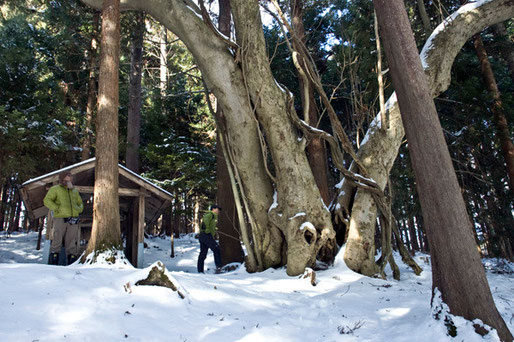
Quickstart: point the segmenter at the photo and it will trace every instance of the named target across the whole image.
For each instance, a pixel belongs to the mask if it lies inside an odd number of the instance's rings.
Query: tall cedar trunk
[[[493,104],[491,110],[493,113],[493,118],[496,128],[496,134],[501,150],[504,159],[506,164],[507,174],[512,195],[514,195],[514,145],[511,139],[507,120],[504,111],[498,87],[481,37],[478,34],[473,37],[475,49],[481,65],[482,76],[484,80],[485,84],[493,99]]]
[[[500,38],[500,42],[499,49],[500,47],[500,52],[507,63],[508,68],[510,77],[514,81],[514,45],[510,39],[507,33],[504,23],[499,23],[493,26],[494,32],[497,37]]]
[[[310,166],[321,195],[325,204],[329,205],[332,196],[329,185],[328,165],[327,154],[324,142],[320,137],[315,137],[309,141],[306,147],[306,151]],[[308,117],[302,118],[310,125],[317,128],[319,117],[317,104],[315,100],[313,86],[309,83],[305,85],[302,77],[298,77],[300,93],[302,100],[302,108],[305,109],[308,105]],[[292,26],[294,33],[300,41],[306,44],[306,40],[305,31],[303,23],[303,0],[291,0]],[[301,67],[306,70],[305,64]],[[294,47],[296,51],[299,47]]]
[[[384,39],[385,50],[391,71],[392,82],[395,87],[417,184],[418,192],[431,250],[432,263],[433,291],[437,289],[441,292],[443,301],[449,306],[451,312],[471,320],[478,318],[496,329],[502,341],[512,341],[512,336],[495,306],[479,255],[476,251],[475,244],[470,228],[470,223],[443,134],[427,79],[424,73],[404,5],[402,0],[374,0],[380,29]]]
[[[144,12],[135,12],[136,24],[133,33],[133,37],[131,49],[131,65],[129,95],[129,101],[127,125],[127,140],[126,163],[127,168],[137,173],[140,173],[139,148],[140,143],[141,111],[141,90],[142,68],[142,55],[144,31]]]
[[[225,157],[220,141],[221,129],[217,128],[216,152],[217,166],[216,172],[217,178],[217,201],[222,209],[219,216],[218,223],[218,228],[220,232],[219,238],[222,262],[224,265],[233,262],[242,262],[244,255],[239,238],[239,233],[238,220],[230,178]],[[221,33],[228,37],[230,36],[231,9],[229,0],[219,0],[219,24],[218,28]],[[223,113],[217,105],[216,112],[217,122],[222,125],[224,121]]]
[[[93,15],[93,27],[91,37],[91,42],[89,51],[90,57],[89,62],[88,95],[86,109],[85,135],[82,144],[82,152],[81,159],[84,160],[90,158],[90,154],[92,142],[93,130],[92,123],[93,125],[93,115],[96,104],[96,77],[98,46],[97,34],[98,34],[97,30],[99,25],[100,14],[97,10]]]
[[[86,256],[95,251],[114,248],[121,249],[119,203],[118,190],[119,185],[118,172],[118,107],[119,101],[118,82],[120,36],[120,17],[119,0],[104,0],[102,10],[102,20],[98,107],[96,126],[97,133],[93,217],[92,232],[86,252]]]

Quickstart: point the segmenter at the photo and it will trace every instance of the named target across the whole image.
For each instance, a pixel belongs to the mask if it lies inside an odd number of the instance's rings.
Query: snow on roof
[[[91,158],[83,161],[54,171],[38,177],[36,178],[30,179],[22,184],[22,186],[25,186],[31,183],[39,181],[52,176],[57,175],[64,171],[73,169],[74,168],[87,164],[94,161],[95,157]]]
[[[88,159],[78,163],[62,168],[46,174],[29,180],[23,183],[22,186],[26,186],[27,185],[59,174],[64,171],[71,170],[80,166],[88,164],[93,162],[97,159],[94,157],[89,159]],[[173,198],[173,195],[140,175],[120,164],[117,164],[120,168],[141,180],[147,184],[155,188],[169,196]]]

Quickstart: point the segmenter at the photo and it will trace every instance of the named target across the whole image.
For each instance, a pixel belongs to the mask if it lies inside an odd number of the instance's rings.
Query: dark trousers
[[[200,248],[200,252],[197,265],[198,272],[204,272],[204,262],[206,258],[209,248],[213,251],[216,267],[218,268],[222,266],[221,261],[221,256],[219,247],[217,243],[212,235],[202,232],[199,235]]]

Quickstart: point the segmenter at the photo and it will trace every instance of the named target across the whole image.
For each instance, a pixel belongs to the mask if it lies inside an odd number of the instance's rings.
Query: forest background
[[[395,143],[380,145],[371,144],[390,134],[399,143],[403,134],[394,95],[387,104],[393,119],[389,120],[382,101],[393,93],[386,63],[382,60],[376,21],[370,1],[291,2],[261,1],[261,8],[275,19],[261,29],[258,4],[234,1],[233,10],[236,42],[231,42],[214,29],[215,23],[225,35],[231,36],[229,2],[220,0],[218,16],[215,4],[168,3],[170,13],[159,12],[157,2],[142,7],[179,35],[195,57],[197,65],[180,40],[143,12],[123,14],[119,77],[117,52],[114,83],[120,83],[120,108],[112,108],[122,133],[113,141],[119,161],[175,194],[173,204],[156,224],[146,226],[146,233],[176,235],[197,229],[202,209],[216,201],[226,209],[219,222],[224,263],[243,260],[240,238],[247,249],[246,267],[249,273],[287,264],[288,275],[300,275],[306,267],[325,267],[333,261],[339,246],[346,242],[345,263],[353,270],[364,275],[385,277],[384,268],[389,261],[396,279],[400,277],[390,247],[399,248],[404,260],[419,274],[403,245],[412,253],[432,249],[434,281],[453,310],[455,304],[470,305],[466,298],[452,302],[446,295],[460,286],[446,288],[439,268],[467,270],[470,280],[478,279],[479,264],[471,250],[474,242],[459,240],[469,234],[459,189],[470,214],[476,246],[482,255],[513,259],[513,202],[514,162],[511,136],[513,57],[511,21],[499,22],[510,17],[501,11],[502,6],[510,11],[508,1],[478,1],[448,19],[464,2],[407,2],[406,26],[413,30],[419,50],[436,24],[438,36],[423,48],[422,61],[429,77],[445,77],[445,64],[453,65],[448,92],[445,79],[430,80],[423,97],[436,94],[437,110],[450,151],[440,179],[456,170],[454,212],[459,208],[458,232],[450,221],[436,221],[452,216],[451,210],[428,219],[427,211],[437,208],[435,193],[438,180],[416,173],[419,189],[426,189],[419,197],[404,140],[389,176]],[[43,229],[44,221],[28,221],[19,196],[19,185],[29,178],[93,156],[107,151],[99,146],[110,139],[103,128],[111,117],[95,121],[96,89],[102,87],[102,72],[97,86],[99,14],[75,2],[17,1],[2,5],[1,45],[3,98],[0,161],[1,201],[0,222],[6,231]],[[458,27],[477,9],[479,26],[494,22],[494,26],[472,37],[454,62],[451,53],[437,62],[437,50],[445,53],[444,44],[459,37]],[[420,131],[408,131],[410,120],[401,109],[414,163],[424,145],[415,145]],[[422,74],[420,63],[418,72],[405,64],[405,85]],[[403,2],[382,5],[375,0],[376,11],[402,5],[391,13],[403,13]],[[385,40],[389,59],[395,58],[389,39],[401,37],[397,30]],[[392,62],[392,76],[397,84],[402,67]],[[392,23],[379,15],[382,35]],[[418,102],[417,113],[429,104],[411,97],[411,103]],[[398,88],[398,101],[401,107],[406,95]],[[422,202],[426,223],[422,218],[417,200]],[[379,224],[374,220],[377,203]],[[508,329],[501,338],[509,339]],[[275,12],[266,8],[273,3]]]
[[[22,204],[17,188],[28,179],[94,156],[94,110],[98,65],[99,13],[77,1],[5,1],[1,7],[0,48],[0,128],[0,176],[1,192],[0,225],[5,231],[42,228],[43,222],[30,222],[22,212]],[[127,164],[127,130],[135,122],[129,122],[130,77],[138,31],[143,33],[139,157],[139,172],[175,195],[175,202],[158,227],[149,227],[157,234],[186,233],[196,229],[200,212],[216,199],[216,140],[215,124],[207,104],[207,92],[195,62],[181,41],[150,17],[123,11],[120,65],[120,163]],[[494,97],[484,83],[476,50],[471,39],[459,54],[453,66],[450,89],[435,99],[439,115],[468,211],[472,219],[477,243],[483,255],[513,258],[513,198],[496,134],[493,116]],[[377,58],[372,5],[369,1],[305,1],[303,15],[308,47],[339,119],[355,147],[358,148],[371,121],[379,111],[377,72]],[[391,173],[392,209],[403,240],[411,252],[428,250],[413,174],[406,147],[403,143]],[[513,75],[508,63],[513,54],[511,21],[487,29],[481,34],[500,94],[507,122],[513,122]],[[298,77],[280,27],[273,19],[264,30],[273,73],[276,79],[295,95],[297,109],[302,108]],[[460,5],[460,1],[430,1],[425,8],[430,22],[423,21],[418,1],[406,1],[406,5],[418,46],[422,46],[433,28]],[[328,154],[328,203],[332,202],[336,193],[334,186],[341,180],[331,158]],[[330,131],[328,116],[321,111],[317,127]],[[385,72],[384,79],[386,99],[392,92],[389,75]],[[345,240],[344,228],[337,231],[339,245]],[[213,18],[217,19],[217,7],[212,4],[209,10]]]

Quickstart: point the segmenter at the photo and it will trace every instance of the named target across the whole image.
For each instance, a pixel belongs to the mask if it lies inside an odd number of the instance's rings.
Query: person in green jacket
[[[197,267],[199,273],[204,273],[204,262],[206,258],[209,248],[213,251],[215,261],[216,269],[216,273],[219,273],[222,265],[221,260],[221,256],[219,246],[214,238],[217,228],[216,226],[217,224],[218,215],[221,209],[218,205],[212,205],[210,210],[203,216],[202,223],[199,236],[200,248],[200,253],[198,258]]]
[[[80,194],[73,186],[73,176],[70,171],[65,171],[59,174],[59,184],[51,187],[46,195],[44,199],[44,205],[53,212],[53,236],[50,249],[50,264],[57,265],[59,260],[59,256],[64,238],[64,243],[66,252],[68,265],[74,262],[77,258],[79,247],[78,243],[79,215],[83,210],[83,203]]]

